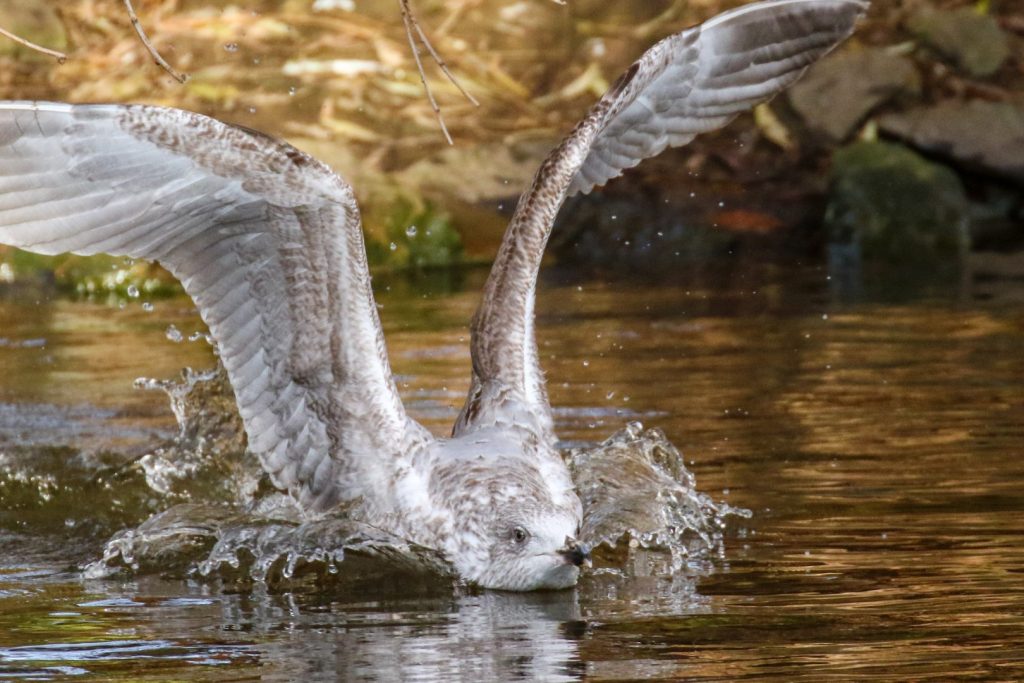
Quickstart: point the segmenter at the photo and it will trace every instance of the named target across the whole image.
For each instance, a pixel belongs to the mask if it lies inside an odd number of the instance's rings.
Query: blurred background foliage
[[[491,258],[514,202],[545,154],[632,60],[656,40],[740,3],[717,0],[652,0],[612,3],[588,0],[420,0],[414,5],[421,25],[480,107],[466,101],[429,61],[424,63],[456,146],[447,146],[419,81],[396,0],[138,0],[135,9],[158,51],[189,79],[181,85],[150,61],[119,0],[0,0],[0,26],[48,47],[68,51],[64,64],[0,38],[0,97],[77,102],[142,102],[186,108],[280,136],[329,163],[353,185],[363,207],[370,259],[380,267],[423,268]],[[967,250],[1015,250],[1024,244],[1024,0],[876,0],[855,37],[818,65],[789,93],[725,129],[642,165],[600,192],[570,202],[557,226],[552,250],[563,263],[657,274],[677,266],[664,256],[701,258],[711,252],[752,248],[804,255],[826,253],[826,243],[846,242],[860,258],[882,262],[963,260]],[[156,268],[115,259],[44,259],[0,250],[0,278],[49,277],[82,293],[145,287],[156,294],[167,280]],[[930,192],[942,197],[942,212],[921,213]],[[856,146],[834,169],[833,155],[850,144]],[[885,201],[877,201],[879,187],[893,189]]]

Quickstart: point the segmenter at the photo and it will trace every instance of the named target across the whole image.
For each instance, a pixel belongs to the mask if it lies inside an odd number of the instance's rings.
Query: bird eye
[[[512,531],[512,538],[515,543],[520,544],[526,541],[529,536],[528,532],[522,527],[516,526]]]

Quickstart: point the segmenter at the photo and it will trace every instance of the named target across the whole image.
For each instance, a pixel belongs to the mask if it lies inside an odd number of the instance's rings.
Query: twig
[[[414,57],[419,75],[429,101],[444,135],[449,145],[454,144],[445,124],[440,108],[435,99],[426,77],[420,56],[420,51],[414,36],[414,31],[435,62],[450,81],[473,105],[479,106],[478,101],[462,87],[432,45],[413,14],[410,4],[410,0],[399,0],[402,17],[410,47]]]
[[[449,80],[460,92],[468,100],[475,106],[480,107],[479,102],[467,91],[462,86],[449,69],[446,63],[437,52],[420,26],[413,16],[412,23],[423,44],[431,55],[442,71]]]
[[[184,83],[188,78],[186,74],[179,73],[171,67],[168,63],[157,51],[151,43],[141,25],[132,5],[131,0],[124,0],[125,5],[132,25],[139,38],[150,54],[156,64],[161,67],[180,83]]]
[[[65,53],[47,48],[41,46],[20,37],[0,27],[0,34],[14,41],[31,49],[55,58],[58,62],[62,64],[66,61],[67,57]]]

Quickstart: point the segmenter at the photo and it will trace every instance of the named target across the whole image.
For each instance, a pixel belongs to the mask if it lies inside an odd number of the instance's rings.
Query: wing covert
[[[853,22],[868,6],[860,0],[778,0],[774,2],[754,3],[720,15],[699,26],[666,38],[652,47],[634,65],[640,78],[634,79],[608,111],[569,190],[569,195],[586,192],[669,147],[683,146],[699,134],[722,127],[740,113],[774,96],[802,75],[803,71],[852,32]]]
[[[373,458],[398,457],[403,440],[423,437],[420,428],[407,417],[393,383],[369,279],[358,210],[350,187],[322,164],[285,143],[196,114],[160,107],[0,102],[0,242],[42,253],[114,254],[158,261],[182,282],[211,331],[235,393],[250,445],[277,485],[290,490],[306,507],[321,511],[354,494]]]

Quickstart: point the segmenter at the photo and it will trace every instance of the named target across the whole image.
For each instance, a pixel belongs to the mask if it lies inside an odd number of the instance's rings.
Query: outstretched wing
[[[392,379],[369,279],[358,210],[350,187],[321,163],[285,143],[190,112],[156,107],[0,102],[0,242],[41,253],[110,254],[157,260],[181,280],[210,329],[233,388],[252,450],[278,485],[289,490],[309,509],[324,510],[356,491],[367,460],[397,455],[402,441],[423,436],[405,413]]]
[[[629,69],[542,164],[529,190],[523,195],[503,239],[472,326],[473,379],[470,393],[454,430],[457,434],[492,420],[496,401],[523,403],[529,412],[543,416],[539,437],[553,439],[549,406],[539,365],[533,325],[536,278],[554,219],[567,195],[592,189],[669,146],[682,146],[698,134],[724,126],[738,114],[774,96],[802,75],[806,68],[846,38],[868,5],[864,0],[776,0],[751,4],[722,14],[697,27],[669,37],[654,45]]]

